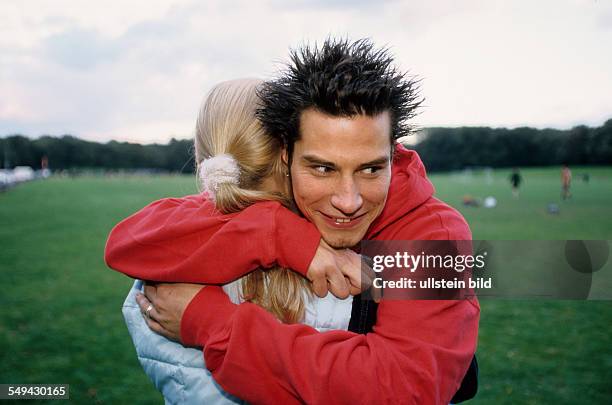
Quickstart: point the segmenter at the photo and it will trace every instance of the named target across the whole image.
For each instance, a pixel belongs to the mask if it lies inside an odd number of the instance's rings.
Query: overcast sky
[[[70,134],[87,139],[105,141],[112,139],[150,143],[192,136],[196,113],[204,93],[217,81],[246,76],[271,78],[291,47],[306,41],[320,40],[331,34],[353,38],[370,37],[377,44],[390,46],[400,68],[420,77],[426,106],[414,122],[421,126],[481,125],[514,127],[524,126],[567,128],[579,124],[598,126],[612,116],[612,0],[500,1],[367,1],[363,0],[269,1],[230,0],[210,1],[103,1],[64,0],[42,1],[0,1],[0,137],[18,132],[29,136]]]

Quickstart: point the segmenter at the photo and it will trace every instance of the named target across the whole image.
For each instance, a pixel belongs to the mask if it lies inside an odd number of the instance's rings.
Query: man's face
[[[300,140],[295,142],[291,170],[292,185],[295,202],[303,215],[317,227],[325,241],[334,248],[352,247],[361,241],[370,225],[381,214],[386,201],[391,175],[391,152],[390,137],[391,125],[389,113],[385,112],[374,116],[357,115],[349,117],[338,117],[329,115],[310,108],[303,112],[300,118]]]

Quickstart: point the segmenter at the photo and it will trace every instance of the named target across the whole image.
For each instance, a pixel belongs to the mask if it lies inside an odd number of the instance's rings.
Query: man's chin
[[[330,246],[336,249],[340,249],[351,248],[355,246],[360,242],[363,237],[361,234],[356,236],[354,235],[349,236],[347,235],[326,235],[325,232],[322,236],[323,240]]]

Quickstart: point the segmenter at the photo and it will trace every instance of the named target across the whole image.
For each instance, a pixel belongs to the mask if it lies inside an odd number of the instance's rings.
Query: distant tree
[[[605,121],[604,126],[593,129],[590,139],[588,154],[593,164],[612,164],[612,119]]]
[[[35,166],[36,154],[32,142],[24,136],[20,135],[14,135],[4,139],[3,145],[3,151],[2,155],[4,159],[8,161],[10,167],[26,165],[31,166]]]
[[[192,153],[193,143],[194,142],[185,140],[177,140],[172,138],[167,147],[167,164],[166,166],[170,171],[188,173],[194,172],[193,151]]]
[[[589,155],[588,151],[590,147],[590,137],[591,129],[583,125],[571,129],[564,145],[562,156],[562,160],[572,165],[581,165],[589,163]]]
[[[440,171],[455,170],[470,166],[484,166],[499,167],[560,165],[564,160],[571,164],[612,164],[612,118],[599,128],[580,126],[568,130],[544,129],[540,130],[528,127],[521,127],[513,129],[480,127],[440,128],[431,128],[424,130],[420,141],[412,147],[418,151],[430,171]]]

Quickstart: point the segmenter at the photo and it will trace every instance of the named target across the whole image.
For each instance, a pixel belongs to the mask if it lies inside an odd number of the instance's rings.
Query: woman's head
[[[254,79],[240,79],[220,83],[211,90],[202,103],[196,125],[195,148],[198,176],[204,189],[215,202],[217,209],[223,213],[237,212],[258,201],[276,200],[289,205],[286,170],[281,158],[281,142],[266,133],[254,114],[259,105],[257,90],[262,81]],[[310,285],[305,278],[290,270],[277,267],[266,271],[260,269],[250,273],[242,279],[242,293],[245,299],[262,306],[283,321],[289,323],[299,322],[303,317],[305,309],[303,291],[310,291]]]
[[[195,143],[195,155],[198,166],[198,173],[204,176],[205,184],[214,186],[212,190],[206,190],[215,201],[218,209],[225,213],[238,211],[257,201],[286,198],[284,172],[281,156],[281,143],[266,133],[255,116],[255,112],[259,104],[257,89],[263,82],[256,79],[239,79],[220,83],[209,92],[202,103],[196,124]],[[230,181],[219,184],[208,182],[207,176],[211,176],[211,172],[226,164],[228,155],[236,162],[238,171],[235,181]],[[217,157],[211,168],[206,159]]]

